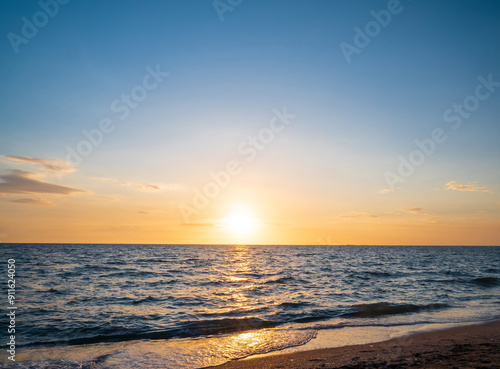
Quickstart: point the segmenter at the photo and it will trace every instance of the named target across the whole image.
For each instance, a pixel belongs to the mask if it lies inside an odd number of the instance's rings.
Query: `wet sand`
[[[493,321],[488,323],[421,333],[391,339],[387,341],[370,344],[349,346],[269,356],[235,361],[215,368],[224,369],[305,369],[316,368],[320,369],[335,368],[351,369],[360,368],[442,368],[450,369],[461,368],[500,369],[500,321]]]

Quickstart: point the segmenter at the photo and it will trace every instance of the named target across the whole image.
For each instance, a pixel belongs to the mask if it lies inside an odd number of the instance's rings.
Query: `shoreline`
[[[407,334],[379,342],[344,346],[286,353],[276,352],[233,361],[222,365],[211,367],[221,369],[269,369],[274,368],[289,369],[338,368],[349,369],[372,368],[403,368],[408,367],[431,368],[473,368],[496,369],[500,368],[500,319],[489,322]]]

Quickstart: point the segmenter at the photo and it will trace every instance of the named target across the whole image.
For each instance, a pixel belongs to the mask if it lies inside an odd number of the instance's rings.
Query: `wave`
[[[312,303],[303,301],[304,302],[285,302],[278,305],[279,308],[284,309],[297,309],[312,305],[310,304]]]
[[[150,296],[148,296],[148,297],[138,300],[133,301],[132,304],[135,305],[146,303],[155,302],[159,302],[164,300]]]
[[[247,317],[245,318],[228,318],[211,320],[193,321],[187,323],[183,325],[182,330],[177,333],[184,337],[190,337],[204,335],[224,334],[228,333],[241,332],[258,329],[277,327],[278,323],[263,319],[254,317]]]
[[[128,277],[132,278],[134,277],[155,276],[158,274],[154,272],[144,271],[138,271],[131,269],[127,269],[129,270],[115,272],[107,274],[103,274],[98,277],[103,278],[109,278],[124,277]]]
[[[454,278],[446,278],[426,279],[422,281],[432,283],[455,283],[460,284],[465,283],[465,284],[469,283],[473,283],[485,287],[491,287],[500,284],[500,278],[496,277],[487,277],[469,278],[461,276]]]
[[[290,276],[281,276],[283,277],[273,278],[269,279],[262,282],[262,284],[283,284],[287,282],[296,279]]]
[[[231,361],[245,358],[254,355],[264,354],[303,345],[310,341],[317,336],[317,332],[313,330],[267,330],[259,332],[257,339],[243,336],[240,341],[237,336],[218,336],[192,340],[189,345],[179,345],[174,342],[162,342],[154,343],[137,341],[128,346],[124,355],[124,346],[120,344],[116,345],[108,343],[96,344],[86,355],[82,356],[80,347],[64,347],[64,359],[59,359],[61,356],[59,348],[54,350],[43,348],[39,352],[35,348],[30,354],[30,358],[39,358],[13,365],[19,369],[40,369],[44,368],[59,369],[106,368],[111,367],[135,369],[144,368],[184,368],[189,369],[202,368],[211,368]],[[8,364],[2,365],[0,362],[0,368],[11,368]],[[143,352],[147,352],[146,357],[141,357]],[[112,358],[111,362],[106,361],[110,357]]]
[[[110,260],[105,262],[106,265],[126,265],[127,263],[125,261],[121,260]]]
[[[232,316],[243,317],[246,315],[252,314],[254,315],[262,313],[268,311],[268,307],[257,307],[259,308],[247,309],[236,309],[228,311],[220,312],[214,312],[200,313],[199,316],[206,317],[214,317],[222,319],[224,315],[226,317]]]
[[[314,309],[300,310],[301,306],[296,305],[295,307],[290,307],[288,310],[290,311],[283,311],[273,315],[273,320],[278,322],[279,324],[298,323],[309,323],[326,320],[338,317],[341,315],[341,311],[335,308],[329,309],[318,308]],[[306,307],[304,304],[302,307]]]
[[[495,286],[500,285],[500,278],[494,277],[479,277],[481,278],[476,278],[471,281],[483,287],[491,287]]]
[[[185,323],[176,328],[159,331],[152,331],[146,332],[121,330],[123,333],[117,333],[115,328],[111,328],[103,329],[99,327],[79,329],[78,334],[88,332],[97,333],[102,332],[98,334],[63,340],[46,342],[39,341],[31,344],[34,346],[79,345],[100,343],[130,341],[135,340],[154,340],[178,338],[192,338],[244,332],[253,330],[277,327],[279,323],[253,317],[247,318],[230,318],[209,320],[191,321]]]
[[[365,271],[364,274],[370,275],[378,277],[391,277],[394,275],[392,274],[387,272],[377,271]]]
[[[401,314],[414,313],[429,310],[438,310],[450,307],[448,304],[436,303],[426,305],[404,304],[395,304],[388,302],[377,302],[379,303],[359,304],[352,306],[353,311],[343,314],[343,316],[348,317],[370,318],[388,315],[396,315]]]
[[[347,327],[352,328],[375,327],[393,327],[410,326],[421,325],[444,324],[478,323],[498,320],[499,316],[479,316],[474,318],[455,319],[453,318],[442,318],[438,320],[432,319],[428,319],[425,317],[409,321],[398,321],[382,320],[378,321],[368,320],[345,320],[334,322],[319,323],[314,325],[309,325],[305,327],[299,327],[294,329],[303,330],[313,330],[317,331],[322,330],[329,330],[345,328]]]
[[[157,286],[161,286],[166,284],[168,285],[177,283],[180,281],[177,279],[173,279],[163,279],[152,282],[149,282],[149,286],[155,287]],[[166,278],[168,278],[167,276]]]
[[[52,288],[51,288],[45,292],[48,292],[56,294],[62,294],[66,293],[58,289]]]

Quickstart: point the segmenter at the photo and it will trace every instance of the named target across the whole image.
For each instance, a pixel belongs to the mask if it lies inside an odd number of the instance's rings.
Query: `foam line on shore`
[[[350,345],[339,347],[318,349],[305,351],[283,352],[235,361],[216,367],[222,369],[261,369],[277,367],[295,369],[310,369],[324,366],[330,368],[362,368],[366,365],[378,364],[382,367],[392,365],[403,367],[416,364],[423,368],[450,367],[465,368],[474,365],[498,364],[500,360],[500,320],[476,324],[462,325],[451,328],[441,325],[428,325],[420,327],[413,327],[405,333],[381,342]],[[390,336],[391,332],[386,332],[386,336]],[[435,366],[438,361],[441,366]],[[391,331],[392,327],[385,330]]]

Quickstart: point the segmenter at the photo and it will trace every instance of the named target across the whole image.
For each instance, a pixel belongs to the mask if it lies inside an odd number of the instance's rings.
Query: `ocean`
[[[257,354],[262,354],[304,345],[315,341],[320,332],[328,332],[332,340],[351,329],[408,327],[426,324],[481,322],[500,318],[500,247],[360,246],[269,246],[32,244],[1,244],[0,248],[4,261],[2,274],[7,276],[7,260],[15,259],[16,319],[16,363],[7,360],[8,325],[7,282],[3,299],[1,368],[202,368]]]

